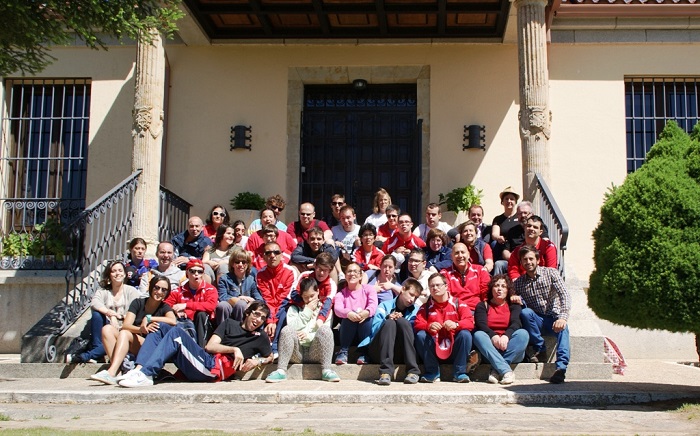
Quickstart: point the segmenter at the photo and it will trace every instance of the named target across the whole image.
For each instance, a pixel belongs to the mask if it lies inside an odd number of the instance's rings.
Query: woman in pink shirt
[[[361,284],[362,270],[359,264],[352,262],[346,267],[345,275],[347,283],[335,296],[333,302],[335,315],[340,319],[340,349],[336,357],[335,364],[340,365],[348,363],[348,350],[354,339],[359,343],[370,336],[372,320],[377,307],[377,294],[373,286]],[[356,364],[361,365],[366,363],[366,346],[358,349],[359,356]]]

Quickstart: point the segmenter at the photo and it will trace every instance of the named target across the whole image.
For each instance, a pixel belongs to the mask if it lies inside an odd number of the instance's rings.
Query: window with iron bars
[[[2,112],[2,147],[0,151],[0,202],[2,206],[2,235],[35,231],[36,226],[53,219],[59,222],[65,222],[78,215],[85,207],[86,182],[91,83],[90,79],[6,79],[4,83],[4,102]]]
[[[700,121],[699,109],[700,105],[699,87],[700,77],[684,78],[680,77],[660,78],[634,77],[626,77],[625,82],[626,138],[627,146],[627,172],[631,173],[638,169],[644,162],[647,153],[658,137],[667,122],[671,120],[676,121],[681,128],[688,132]]]

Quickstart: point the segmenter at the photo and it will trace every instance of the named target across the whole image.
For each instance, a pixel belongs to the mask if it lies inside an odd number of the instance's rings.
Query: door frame
[[[417,119],[422,119],[421,180],[421,205],[429,204],[430,185],[430,68],[427,64],[413,66],[383,66],[363,67],[341,66],[307,67],[289,67],[288,72],[287,128],[287,166],[285,198],[287,202],[285,220],[289,221],[296,220],[298,207],[301,140],[301,118],[304,105],[304,85],[328,84],[326,85],[343,84],[351,85],[354,79],[363,79],[372,84],[415,83],[417,88]],[[327,212],[328,204],[316,205],[317,215],[322,216]],[[413,217],[415,222],[422,222],[422,217]]]

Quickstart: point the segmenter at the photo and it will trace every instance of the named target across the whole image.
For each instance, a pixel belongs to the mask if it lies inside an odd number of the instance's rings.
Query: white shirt
[[[427,235],[431,229],[424,223],[418,226],[414,229],[413,234],[417,236],[425,242],[427,243]],[[441,230],[447,234],[452,228],[445,222],[440,221],[436,227]]]

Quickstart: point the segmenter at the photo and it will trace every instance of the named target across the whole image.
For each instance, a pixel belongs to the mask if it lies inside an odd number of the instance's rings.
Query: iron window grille
[[[13,233],[29,233],[35,230],[35,226],[51,219],[66,222],[80,213],[85,207],[86,182],[91,83],[90,79],[6,79],[4,83],[4,102],[2,110],[2,133],[0,155],[0,206],[2,210],[0,233],[3,237]]]
[[[699,89],[700,77],[666,77],[659,78],[637,77],[626,77],[625,82],[626,138],[627,148],[627,172],[630,173],[638,169],[644,162],[647,154],[668,121],[673,120],[677,122],[679,126],[687,132],[691,131],[696,123],[700,122],[699,111],[700,104],[699,97]]]

